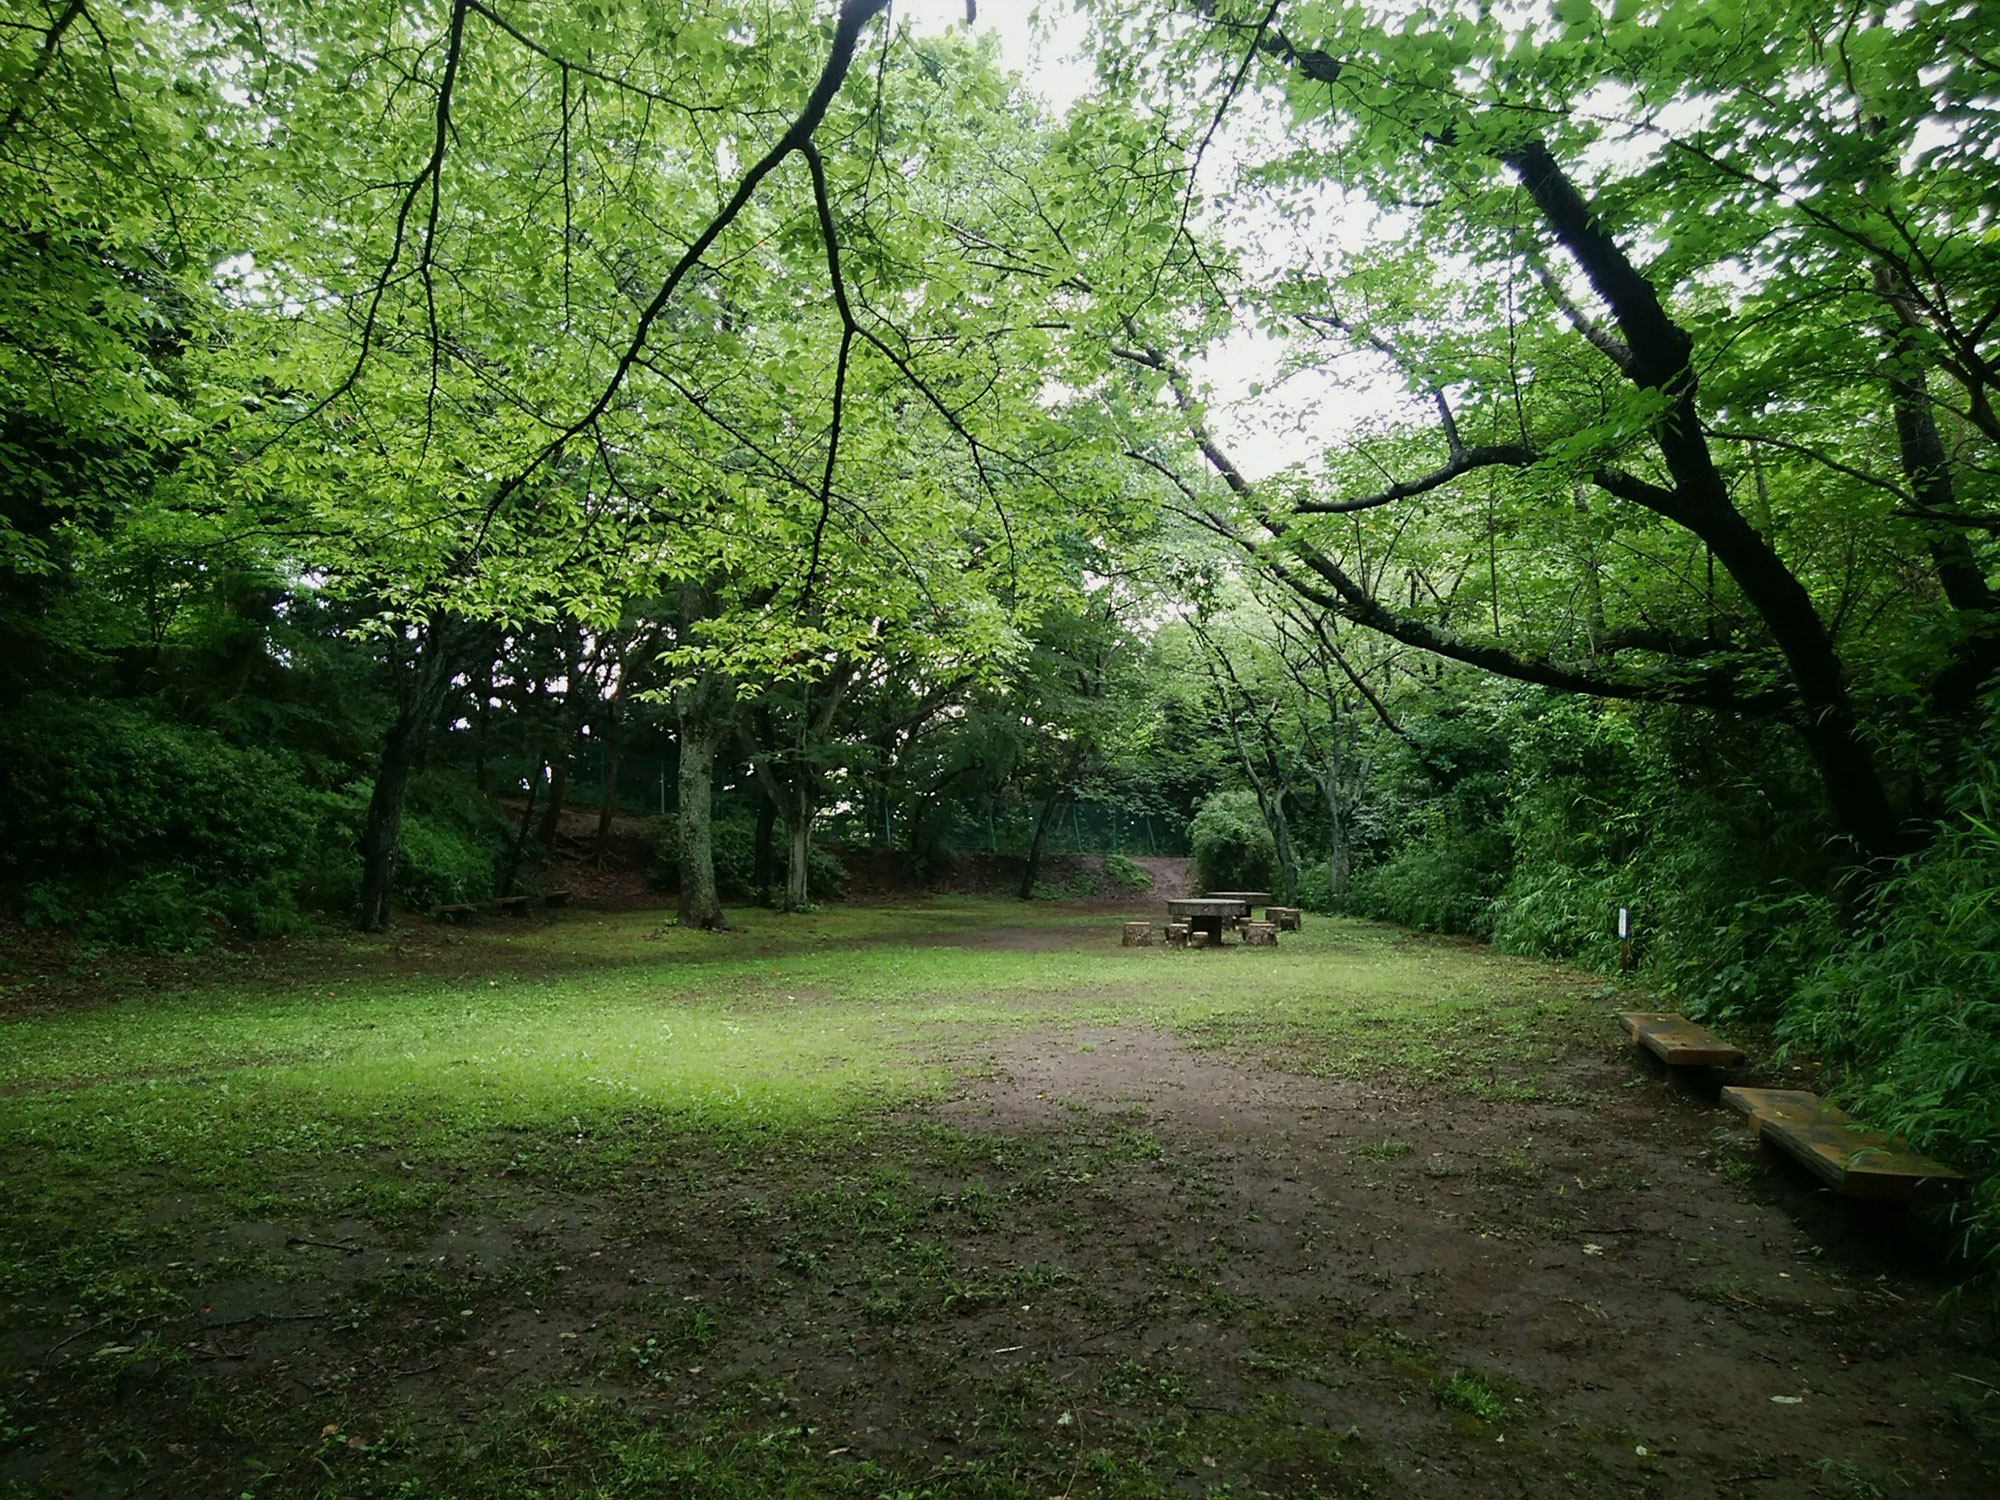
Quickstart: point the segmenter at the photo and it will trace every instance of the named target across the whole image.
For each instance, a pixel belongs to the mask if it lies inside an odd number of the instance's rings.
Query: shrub
[[[412,811],[404,816],[395,879],[395,894],[399,903],[412,908],[483,900],[494,893],[498,847],[485,830],[467,828],[447,817]]]
[[[1324,862],[1315,862],[1301,870],[1295,901],[1302,909],[1325,915],[1332,915],[1352,905],[1351,895],[1346,903],[1337,903],[1332,896],[1330,872]]]
[[[1267,890],[1273,878],[1276,858],[1275,844],[1252,793],[1245,791],[1218,792],[1206,799],[1190,825],[1196,879],[1204,890]]]
[[[16,874],[64,879],[123,877],[148,869],[171,869],[196,886],[260,880],[269,872],[294,870],[329,808],[326,797],[301,785],[296,767],[280,756],[232,745],[210,731],[166,722],[135,705],[31,698],[0,733],[0,858]]]
[[[1151,875],[1127,857],[1113,853],[1105,858],[1106,875],[1115,886],[1136,891],[1150,889],[1153,883]]]
[[[1509,871],[1509,844],[1503,830],[1482,827],[1448,836],[1439,835],[1406,843],[1389,858],[1356,874],[1348,908],[1361,914],[1394,921],[1429,931],[1488,936],[1493,918],[1493,900]]]
[[[1978,1179],[1956,1206],[1966,1253],[1982,1261],[1989,1272],[2000,1270],[2000,780],[1991,768],[1957,799],[1962,810],[1944,824],[1930,849],[1905,861],[1876,895],[1876,920],[1820,964],[1788,1006],[1779,1026],[1782,1038],[1817,1050],[1831,1067],[1834,1092],[1871,1123],[1891,1129],[1967,1171]]]
[[[300,767],[287,757],[234,745],[209,730],[170,722],[141,705],[31,697],[0,731],[0,869],[27,882],[21,913],[31,924],[69,927],[96,941],[155,951],[205,948],[232,927],[254,936],[273,936],[301,925],[297,895],[305,872],[341,818],[343,798],[303,785]]]

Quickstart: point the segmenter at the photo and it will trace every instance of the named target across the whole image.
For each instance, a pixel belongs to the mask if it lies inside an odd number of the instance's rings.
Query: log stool
[[[1189,933],[1187,940],[1187,946],[1191,948],[1206,948],[1214,941],[1213,934],[1203,930],[1194,930]]]
[[[1128,922],[1123,925],[1122,946],[1152,946],[1154,941],[1153,927],[1149,920],[1139,922]]]
[[[1191,927],[1187,922],[1167,924],[1165,930],[1166,943],[1171,947],[1186,948],[1189,944]]]
[[[1279,926],[1271,921],[1250,921],[1243,924],[1242,929],[1244,946],[1277,946]]]
[[[1273,924],[1281,931],[1300,931],[1302,926],[1302,909],[1298,908],[1272,906],[1267,908],[1267,920]]]

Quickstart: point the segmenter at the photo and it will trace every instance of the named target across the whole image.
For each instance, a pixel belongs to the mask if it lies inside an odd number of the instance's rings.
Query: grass
[[[1047,1496],[1384,1492],[1387,1455],[1329,1403],[1365,1398],[1492,1422],[1523,1409],[1512,1388],[1445,1363],[1433,1346],[1343,1302],[1300,1308],[1259,1291],[1212,1167],[1117,1114],[1056,1107],[1033,1129],[951,1127],[922,1112],[990,1041],[1066,1028],[1137,1027],[1308,1074],[1389,1079],[1476,1101],[1547,1097],[1603,1007],[1563,970],[1367,924],[1316,920],[1279,949],[1189,953],[1116,947],[1108,917],[961,899],[906,910],[830,909],[791,919],[750,912],[736,934],[658,933],[655,915],[574,913],[555,923],[300,944],[273,954],[125,971],[104,960],[91,1002],[43,1007],[22,987],[0,1042],[0,1339],[0,1498],[152,1490],[239,1496]],[[1407,1141],[1383,1139],[1351,1154],[1422,1181]]]

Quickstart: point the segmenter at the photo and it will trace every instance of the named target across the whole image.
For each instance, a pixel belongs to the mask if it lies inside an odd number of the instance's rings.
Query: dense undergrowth
[[[298,931],[316,917],[343,918],[354,909],[361,877],[357,841],[370,790],[363,763],[211,716],[207,723],[147,701],[82,701],[43,694],[0,721],[0,876],[16,884],[21,915],[32,925],[65,928],[90,941],[151,951],[199,950],[226,936],[270,938]],[[467,778],[442,769],[417,776],[403,824],[396,896],[408,906],[481,899],[492,893],[511,830]]]
[[[1727,725],[1704,716],[1633,710],[1530,695],[1470,705],[1421,721],[1382,785],[1391,834],[1360,874],[1347,909],[1429,930],[1482,936],[1507,952],[1575,961],[1612,973],[1621,964],[1615,913],[1632,912],[1638,978],[1697,1016],[1770,1027],[1793,1052],[1825,1064],[1822,1089],[1980,1178],[1959,1207],[1966,1254],[1989,1263],[2000,1254],[2000,831],[2000,764],[1989,750],[1964,767],[1917,849],[1867,887],[1841,871],[1797,745],[1781,730]],[[1989,704],[1984,745],[2000,741],[2000,714]]]

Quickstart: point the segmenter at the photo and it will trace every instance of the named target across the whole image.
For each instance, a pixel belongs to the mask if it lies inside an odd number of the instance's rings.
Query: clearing
[[[1116,914],[957,897],[911,907],[746,915],[743,932],[651,936],[658,913],[582,911],[173,962],[115,963],[13,982],[0,1034],[0,1496],[1004,1497],[1330,1495],[1988,1496],[2000,1491],[2000,1370],[1988,1322],[1950,1304],[1930,1219],[1850,1209],[1753,1143],[1733,1115],[1633,1055],[1614,1017],[1634,1001],[1579,973],[1364,923],[1312,919],[1278,949],[1121,949]]]

